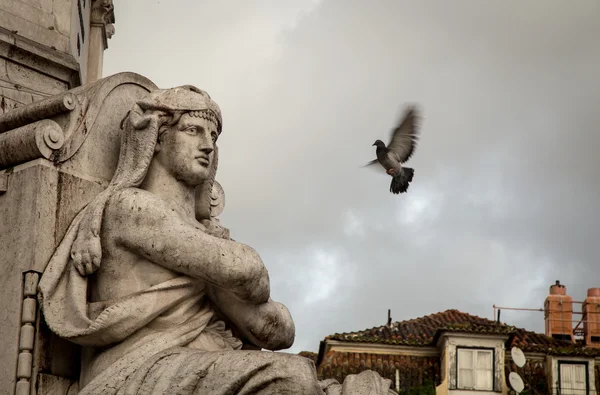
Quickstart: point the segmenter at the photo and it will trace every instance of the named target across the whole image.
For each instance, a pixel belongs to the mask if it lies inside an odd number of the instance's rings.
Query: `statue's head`
[[[200,184],[210,177],[211,165],[213,161],[215,145],[219,135],[217,123],[213,115],[205,111],[191,111],[175,115],[172,121],[161,126],[158,131],[158,137],[153,160],[157,166],[164,168],[168,173],[179,181],[194,187]]]
[[[216,142],[222,130],[222,118],[220,109],[206,92],[189,85],[168,89],[154,91],[142,100],[137,102],[128,113],[122,123],[124,131],[121,147],[121,153],[132,157],[128,159],[121,155],[117,172],[112,182],[123,169],[130,173],[133,168],[143,171],[142,179],[135,179],[137,186],[141,182],[152,160],[165,169],[175,178],[192,186],[200,185],[206,180],[214,176],[217,163]]]

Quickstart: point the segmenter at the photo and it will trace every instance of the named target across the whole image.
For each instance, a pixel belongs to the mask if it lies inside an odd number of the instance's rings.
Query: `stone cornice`
[[[72,88],[80,85],[79,72],[80,66],[73,56],[47,47],[27,38],[14,33],[0,26],[0,57],[10,58],[12,62],[17,63],[67,83]]]
[[[332,340],[327,340],[327,351],[349,352],[362,353],[371,353],[397,355],[430,356],[440,356],[440,351],[438,348],[429,346],[421,347],[398,345],[377,344],[365,343],[347,342]]]

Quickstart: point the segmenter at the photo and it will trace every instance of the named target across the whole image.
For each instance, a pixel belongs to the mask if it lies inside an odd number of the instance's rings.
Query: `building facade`
[[[341,382],[348,375],[371,369],[393,382],[393,387],[399,394],[515,394],[508,379],[511,372],[518,374],[524,383],[522,394],[552,395],[557,394],[600,394],[600,350],[592,340],[598,323],[596,309],[600,305],[596,300],[597,289],[590,289],[585,302],[558,303],[556,295],[566,296],[566,288],[558,283],[551,287],[545,306],[546,334],[540,334],[455,310],[449,310],[406,321],[395,322],[365,330],[347,333],[338,333],[328,336],[321,342],[318,354],[301,353],[315,361],[321,379],[334,378]],[[572,305],[582,303],[584,315],[577,327],[571,324],[573,312]],[[522,367],[517,366],[510,353],[514,346],[523,351],[526,361]]]

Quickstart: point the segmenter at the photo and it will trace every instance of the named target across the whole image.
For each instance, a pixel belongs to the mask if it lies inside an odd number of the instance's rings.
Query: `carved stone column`
[[[115,20],[113,0],[92,0],[92,4],[90,20],[90,36],[87,69],[87,77],[86,84],[102,78],[103,62],[103,58],[104,50],[108,48],[108,41],[114,34],[115,30],[114,25]]]

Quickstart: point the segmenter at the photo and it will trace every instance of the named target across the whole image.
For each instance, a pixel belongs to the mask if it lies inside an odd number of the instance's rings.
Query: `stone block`
[[[0,90],[0,96],[8,99],[17,104],[16,107],[32,103],[33,102],[33,98],[31,94],[27,92],[20,91],[19,89],[7,87],[2,87]]]
[[[47,12],[50,13],[52,10],[52,4],[53,0],[21,0],[22,2],[27,3],[27,4]]]
[[[3,218],[2,224],[10,224],[10,229],[0,224],[0,269],[3,274],[0,278],[0,298],[2,305],[0,312],[0,350],[0,394],[13,394],[17,377],[17,362],[20,357],[21,375],[27,375],[27,367],[32,354],[19,356],[20,335],[22,326],[22,319],[24,272],[36,267],[43,268],[51,255],[55,244],[54,232],[48,230],[54,228],[57,199],[57,171],[38,160],[19,166],[8,172],[8,185],[5,193],[0,195],[0,218]],[[29,306],[25,319],[30,322],[33,305]],[[26,343],[29,339],[23,339]]]
[[[68,90],[68,84],[43,74],[37,71],[13,62],[7,62],[6,66],[8,77],[10,81],[38,92],[40,92],[44,95],[55,95]]]
[[[7,60],[4,58],[0,57],[0,79],[7,79],[8,77],[6,67]]]
[[[19,103],[10,99],[10,98],[5,97],[0,94],[0,115],[1,115],[9,111],[17,108],[21,106],[23,105]]]
[[[43,27],[4,10],[0,10],[0,26],[1,26],[11,31],[16,31],[18,35],[25,37],[48,47],[52,47],[55,49],[64,53],[69,53],[69,39],[65,36],[54,30],[50,30],[46,27]]]
[[[0,30],[0,59],[5,60],[6,79],[8,79],[8,71],[6,65],[9,63],[15,63],[33,70],[45,76],[55,79],[72,88],[79,84],[78,73],[79,67],[72,55],[53,50],[43,45],[35,43],[19,36],[3,35]]]
[[[54,27],[54,18],[50,12],[47,12],[28,3],[21,0],[2,0],[0,3],[0,9],[10,13],[26,20],[42,27],[47,28]]]
[[[70,37],[71,33],[72,9],[72,2],[68,2],[63,0],[45,0],[52,3],[52,13],[54,17],[54,25],[57,31],[66,37]]]
[[[64,378],[52,375],[46,374],[40,374],[38,384],[38,393],[45,395],[76,395],[78,388],[77,382]]]

